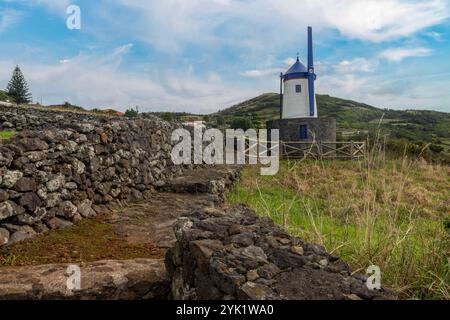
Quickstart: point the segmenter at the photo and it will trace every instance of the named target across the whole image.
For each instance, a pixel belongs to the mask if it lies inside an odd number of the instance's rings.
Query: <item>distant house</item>
[[[0,106],[10,107],[14,105],[13,104],[9,102],[1,101],[0,102]]]
[[[182,126],[188,127],[192,127],[197,126],[206,127],[205,122],[206,121],[194,120],[192,121],[186,121],[182,123],[184,125]]]

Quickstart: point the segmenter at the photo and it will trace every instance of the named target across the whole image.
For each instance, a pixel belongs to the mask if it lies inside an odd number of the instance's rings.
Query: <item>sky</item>
[[[89,108],[114,108],[122,111],[138,105],[140,111],[182,111],[198,113],[210,113],[266,92],[277,92],[279,87],[279,73],[287,70],[299,53],[300,59],[306,63],[306,29],[309,24],[313,28],[315,68],[317,75],[316,92],[367,103],[378,107],[396,109],[428,109],[450,112],[450,0],[415,1],[411,0],[131,0],[0,0],[0,88],[5,88],[15,66],[20,66],[29,84],[34,100],[47,104],[67,102]],[[73,11],[66,12],[73,4],[80,8],[80,29],[68,29],[67,20],[73,19]]]

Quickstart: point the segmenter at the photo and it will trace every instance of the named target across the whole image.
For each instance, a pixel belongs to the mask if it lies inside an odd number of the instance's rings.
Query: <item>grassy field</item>
[[[261,216],[269,216],[292,233],[308,241],[323,244],[328,251],[340,256],[356,270],[363,273],[370,264],[378,265],[382,271],[382,284],[394,290],[402,298],[437,299],[450,299],[450,284],[449,257],[450,239],[449,230],[450,196],[449,179],[450,167],[429,164],[423,161],[401,160],[385,160],[381,155],[357,162],[345,161],[316,161],[312,160],[292,161],[282,160],[278,174],[274,176],[259,176],[259,167],[251,166],[246,167],[240,182],[228,195],[230,203],[244,203],[255,209]]]

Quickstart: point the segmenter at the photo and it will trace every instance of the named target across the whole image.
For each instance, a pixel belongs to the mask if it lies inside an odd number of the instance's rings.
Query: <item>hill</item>
[[[416,144],[419,149],[421,145],[428,144],[435,153],[450,153],[450,113],[424,110],[399,110],[383,109],[362,103],[338,98],[327,95],[317,95],[317,100],[320,117],[336,117],[339,139],[348,140],[364,139],[370,131],[377,129],[379,124],[381,132],[389,136],[391,141],[402,140]],[[221,122],[231,125],[236,118],[249,118],[255,127],[264,127],[265,121],[279,117],[279,95],[275,93],[266,93],[223,110],[211,115],[212,118],[219,118]]]

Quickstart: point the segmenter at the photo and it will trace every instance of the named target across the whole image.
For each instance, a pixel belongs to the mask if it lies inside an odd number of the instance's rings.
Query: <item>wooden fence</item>
[[[360,142],[349,141],[341,142],[322,142],[286,141],[280,141],[280,155],[282,158],[297,159],[301,158],[334,159],[356,159],[366,157],[366,142]]]

